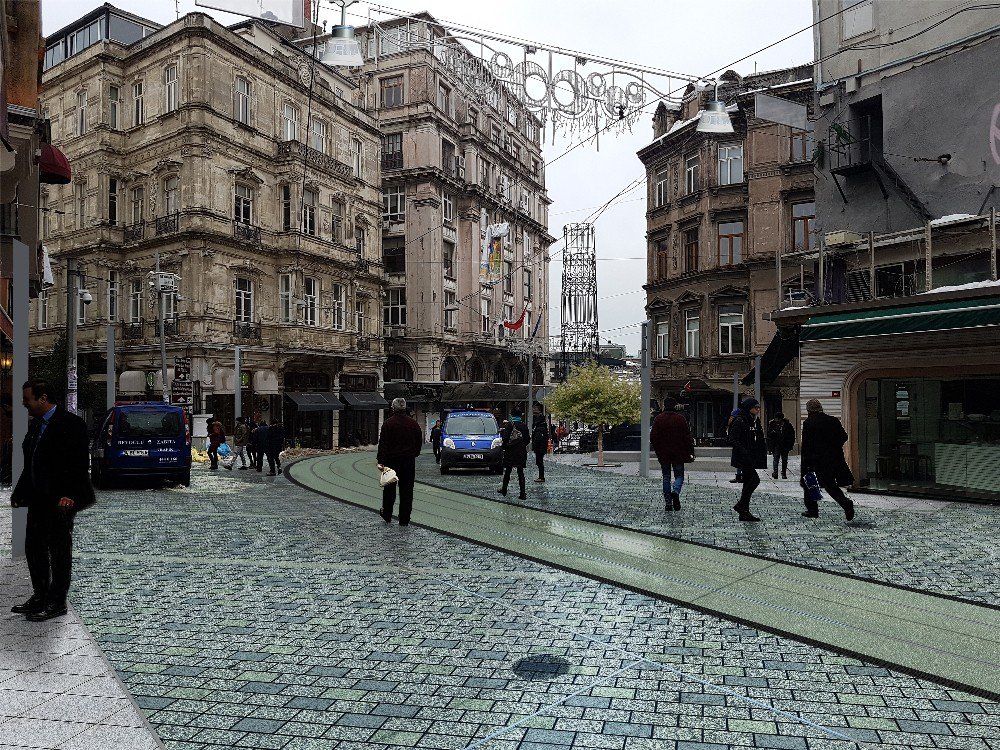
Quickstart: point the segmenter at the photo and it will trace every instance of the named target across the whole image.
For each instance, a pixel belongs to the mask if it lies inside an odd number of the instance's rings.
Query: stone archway
[[[383,369],[383,376],[385,383],[393,380],[402,381],[414,381],[414,372],[412,366],[407,359],[399,355],[389,355]]]
[[[462,380],[459,364],[454,357],[446,357],[442,365],[440,375],[440,380],[448,382],[456,382]]]
[[[485,368],[481,359],[476,358],[469,361],[468,366],[468,380],[471,382],[486,382],[486,377]]]
[[[510,374],[508,369],[501,360],[494,365],[493,372],[493,382],[498,383],[510,383]]]

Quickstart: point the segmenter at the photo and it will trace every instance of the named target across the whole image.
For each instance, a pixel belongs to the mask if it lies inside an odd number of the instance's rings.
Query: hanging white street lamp
[[[346,8],[359,0],[334,0],[341,8],[341,23],[333,27],[331,35],[323,44],[318,58],[319,62],[331,66],[339,66],[354,67],[363,65],[364,61],[359,44],[354,35],[354,27],[346,24]]]

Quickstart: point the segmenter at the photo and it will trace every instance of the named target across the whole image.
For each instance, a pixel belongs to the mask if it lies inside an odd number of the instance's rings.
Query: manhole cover
[[[570,665],[569,660],[553,655],[542,654],[526,657],[515,663],[512,669],[515,674],[522,679],[529,680],[549,680],[561,675],[568,673]]]

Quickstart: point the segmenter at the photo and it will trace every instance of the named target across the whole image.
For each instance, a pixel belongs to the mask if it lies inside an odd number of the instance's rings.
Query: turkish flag
[[[526,313],[526,306],[522,311],[521,315],[516,321],[512,322],[505,321],[503,324],[505,328],[513,331],[518,330],[523,326],[524,320]]]

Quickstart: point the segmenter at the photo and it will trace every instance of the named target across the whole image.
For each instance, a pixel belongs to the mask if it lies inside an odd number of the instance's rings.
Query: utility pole
[[[66,365],[67,379],[66,410],[78,415],[77,332],[77,324],[79,297],[77,290],[77,262],[75,258],[67,258],[66,299],[67,360]]]
[[[114,407],[116,400],[116,379],[115,356],[115,326],[112,322],[107,325],[107,350],[106,354],[107,358],[106,375],[106,405],[109,410]]]
[[[163,300],[164,289],[160,272],[160,257],[158,249],[155,255],[155,283],[157,296],[158,310],[158,321],[160,345],[161,363],[162,393],[164,403],[170,403],[170,398],[166,355],[164,309]]]
[[[235,346],[235,369],[234,406],[234,418],[239,419],[242,415],[242,403],[241,348],[240,346]]]
[[[526,422],[529,436],[530,436],[533,428],[533,342],[529,341],[527,353],[527,370],[528,370]]]
[[[13,321],[14,327],[11,388],[12,404],[19,404],[22,395],[21,386],[29,378],[29,252],[35,252],[18,239],[13,237]],[[20,446],[28,431],[28,415],[24,408],[14,408],[12,417],[13,447],[11,461],[13,487],[25,469],[23,453]],[[12,534],[11,559],[23,558],[26,529],[27,507],[12,508]]]
[[[640,357],[641,377],[640,451],[639,476],[646,479],[649,474],[651,386],[651,360],[649,342],[649,335],[651,324],[650,320],[642,321],[641,328]]]

